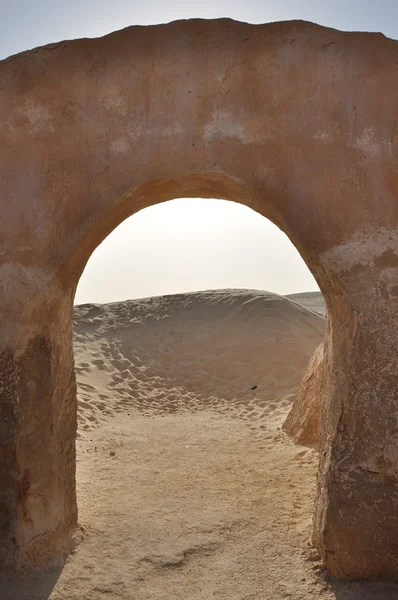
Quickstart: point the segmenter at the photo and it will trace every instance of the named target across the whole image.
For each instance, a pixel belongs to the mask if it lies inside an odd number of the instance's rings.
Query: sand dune
[[[138,410],[144,415],[171,413],[176,411],[210,409],[218,413],[238,416],[244,420],[260,423],[270,414],[284,416],[300,381],[304,369],[323,335],[324,319],[281,296],[255,291],[222,290],[160,297],[102,305],[83,305],[76,307],[74,323],[74,343],[79,402],[79,423],[82,431],[107,420],[115,411]]]
[[[304,293],[297,293],[286,296],[288,299],[305,307],[306,308],[323,316],[326,316],[326,310],[324,298],[320,292],[306,292]]]
[[[339,585],[326,580],[310,538],[317,457],[315,450],[294,445],[280,429],[311,355],[324,336],[323,304],[320,294],[286,298],[260,291],[222,290],[122,302],[105,305],[80,305],[75,309],[74,338],[79,407],[78,467],[77,471],[79,518],[84,540],[62,568],[22,578],[16,574],[0,581],[1,600],[213,600],[328,600],[362,600],[398,598],[397,587],[382,585]]]

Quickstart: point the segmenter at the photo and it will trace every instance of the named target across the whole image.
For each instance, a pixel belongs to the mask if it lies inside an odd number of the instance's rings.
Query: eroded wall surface
[[[341,577],[398,579],[395,546],[398,542],[397,501],[398,419],[397,402],[398,187],[397,160],[398,43],[378,34],[344,33],[303,22],[251,25],[225,20],[195,20],[148,27],[133,27],[99,39],[62,42],[0,61],[0,196],[2,215],[0,222],[0,453],[0,543],[2,562],[25,565],[63,557],[73,545],[76,528],[75,469],[76,396],[71,335],[72,302],[77,282],[92,251],[121,221],[142,208],[171,198],[193,196],[222,198],[244,203],[277,224],[291,239],[316,277],[327,302],[329,316],[324,355],[324,385],[320,421],[320,459],[314,538],[327,569]]]

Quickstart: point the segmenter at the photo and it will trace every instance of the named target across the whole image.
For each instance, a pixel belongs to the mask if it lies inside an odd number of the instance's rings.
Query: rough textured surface
[[[317,446],[319,441],[320,400],[323,389],[322,376],[324,346],[322,342],[317,348],[309,363],[305,373],[299,390],[293,401],[293,404],[283,425],[284,431],[298,444]],[[304,293],[289,294],[287,297],[314,312],[326,316],[326,308],[321,292],[308,292]]]
[[[72,302],[77,282],[92,251],[122,220],[143,207],[172,198],[191,196],[218,197],[244,203],[276,223],[290,238],[314,274],[325,297],[328,313],[325,347],[325,382],[320,423],[320,460],[314,538],[328,570],[346,578],[398,578],[397,459],[398,228],[397,167],[398,43],[378,34],[344,33],[303,22],[250,25],[227,20],[207,21],[194,20],[158,26],[129,28],[101,39],[63,42],[12,57],[0,63],[0,182],[2,209],[0,228],[1,385],[3,421],[0,440],[3,472],[0,494],[2,560],[23,565],[62,555],[71,545],[76,526],[75,471],[76,394],[71,339]]]
[[[312,358],[304,375],[300,388],[296,397],[294,398],[293,405],[283,425],[284,430],[296,443],[304,445],[313,445],[318,443],[319,437],[318,431],[319,427],[320,407],[320,400],[323,387],[322,377],[323,363],[323,342],[317,348]]]

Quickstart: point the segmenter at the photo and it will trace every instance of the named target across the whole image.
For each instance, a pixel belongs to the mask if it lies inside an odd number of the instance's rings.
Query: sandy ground
[[[311,545],[311,524],[317,457],[314,450],[293,445],[280,429],[309,358],[323,336],[324,324],[320,295],[304,298],[310,311],[291,300],[263,292],[231,290],[162,297],[103,305],[81,305],[75,311],[75,356],[79,395],[78,480],[79,521],[83,532],[83,541],[61,569],[29,575],[0,575],[0,600],[117,600],[288,600],[317,599],[362,600],[398,598],[397,587],[381,585],[339,584],[327,580]]]

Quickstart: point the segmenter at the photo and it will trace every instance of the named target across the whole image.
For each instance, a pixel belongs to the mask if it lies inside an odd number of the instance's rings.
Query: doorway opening
[[[251,547],[246,560],[272,562],[272,553],[281,551],[281,536],[290,526],[286,515],[293,500],[288,485],[313,484],[316,459],[306,450],[299,474],[292,445],[284,447],[280,428],[288,412],[306,366],[323,335],[323,317],[297,304],[298,299],[272,293],[309,291],[308,302],[320,297],[314,280],[292,243],[271,223],[247,207],[226,201],[193,199],[170,201],[141,211],[120,225],[94,253],[79,283],[74,314],[74,347],[78,394],[79,437],[77,478],[80,518],[84,526],[98,526],[105,534],[87,549],[87,561],[95,551],[101,564],[116,555],[119,564],[126,564],[126,555],[152,593],[162,578],[172,597],[173,584],[195,585],[189,574],[189,565],[201,557],[217,556],[221,548],[232,555],[247,546],[249,535],[267,532],[270,542],[267,556]],[[268,481],[280,481],[275,491],[283,496],[281,501],[268,491]],[[297,541],[293,534],[283,552],[287,559]],[[215,567],[223,591],[227,583],[222,568]],[[304,520],[312,513],[311,501],[304,502]],[[270,527],[269,516],[278,523],[279,535]],[[248,586],[248,569],[239,579]],[[227,530],[236,538],[230,547]],[[246,532],[239,524],[250,523]]]
[[[299,311],[296,303],[322,315],[323,301],[314,278],[290,240],[274,224],[246,206],[229,201],[192,198],[165,202],[142,210],[120,224],[93,253],[80,280],[75,298],[74,341],[79,407],[79,428],[88,431],[97,423],[105,423],[114,412],[137,409],[146,413],[206,405],[213,395],[217,406],[221,401],[227,413],[235,402],[240,411],[247,412],[247,390],[259,401],[259,394],[265,394],[258,412],[265,411],[266,400],[276,406],[284,384],[286,393],[282,413],[295,393],[303,372],[323,333],[323,317]]]

